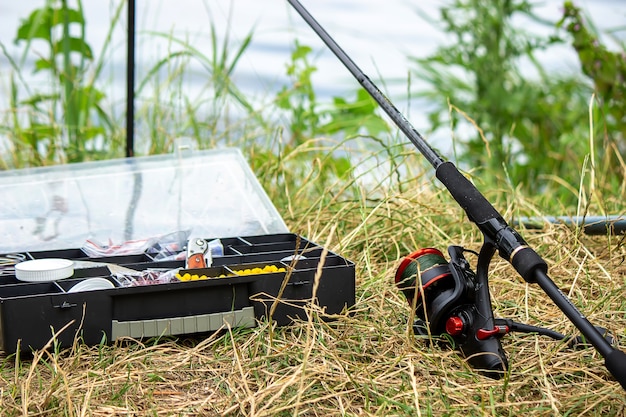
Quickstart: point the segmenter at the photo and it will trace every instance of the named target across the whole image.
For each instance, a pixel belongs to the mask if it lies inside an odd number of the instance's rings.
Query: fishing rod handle
[[[498,249],[500,256],[512,264],[518,273],[529,283],[535,283],[535,270],[547,272],[547,264],[525,241],[515,230],[510,227],[498,212],[479,191],[456,167],[452,162],[446,161],[437,167],[436,176],[442,183],[465,212],[470,220],[476,224],[488,242]]]

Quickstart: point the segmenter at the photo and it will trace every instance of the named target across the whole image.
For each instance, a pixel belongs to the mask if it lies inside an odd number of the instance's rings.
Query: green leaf
[[[389,127],[387,123],[380,117],[376,115],[371,115],[363,120],[363,124],[364,128],[368,131],[371,136],[377,136],[381,134],[389,131]]]
[[[80,11],[75,9],[67,8],[56,8],[51,10],[51,26],[64,25],[67,18],[67,23],[77,23],[81,24],[81,25],[85,23],[84,17]]]
[[[290,101],[290,95],[289,91],[287,87],[283,87],[277,95],[276,98],[276,104],[279,108],[288,110],[292,108]]]
[[[80,130],[80,137],[83,142],[90,139],[93,139],[100,135],[102,135],[106,132],[102,126],[88,126],[86,127],[82,127]]]
[[[296,48],[292,53],[292,60],[295,61],[302,59],[305,59],[308,54],[312,52],[312,48],[308,46],[304,45],[299,45],[297,42],[296,47]]]
[[[22,21],[21,25],[18,27],[16,39],[13,41],[16,43],[21,40],[44,39],[42,40],[50,41],[51,37],[51,24],[52,10],[48,7],[34,10],[27,19]]]
[[[76,52],[80,54],[87,59],[93,59],[92,51],[90,47],[84,40],[80,38],[70,37],[67,41],[67,47],[66,44],[66,39],[62,39],[58,41],[53,44],[53,55],[61,54],[65,54],[69,52]],[[64,49],[68,48],[69,50]]]
[[[350,172],[351,168],[352,168],[352,164],[349,158],[343,157],[336,157],[334,158],[333,159],[333,165],[336,173],[339,177],[343,177],[346,173]]]
[[[20,104],[23,105],[35,106],[40,103],[48,101],[52,101],[60,99],[58,94],[36,94],[32,96],[25,100],[20,101]]]
[[[43,58],[42,58],[35,61],[35,66],[34,73],[38,72],[42,70],[48,70],[53,68],[52,62],[50,60]]]
[[[53,138],[57,135],[57,130],[54,126],[50,125],[43,124],[33,123],[31,127],[27,129],[24,129],[22,133],[27,141],[33,148],[37,148],[38,142],[44,139]]]
[[[385,121],[376,114],[377,106],[375,102],[365,90],[361,88],[356,91],[356,98],[352,103],[341,97],[334,97],[333,102],[334,108],[325,112],[330,116],[331,121],[319,128],[325,133],[332,134],[342,132],[346,135],[358,135],[363,128],[369,134],[374,136],[389,131],[389,127]]]

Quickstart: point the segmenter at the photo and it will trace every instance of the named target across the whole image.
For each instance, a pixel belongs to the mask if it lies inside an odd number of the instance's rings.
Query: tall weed
[[[77,1],[75,7],[69,7],[67,0],[57,1],[48,1],[41,7],[34,10],[20,25],[16,34],[15,43],[24,46],[20,57],[10,57],[4,44],[2,49],[12,68],[10,104],[11,108],[8,117],[2,121],[1,130],[9,140],[9,151],[3,155],[2,164],[4,169],[24,166],[41,165],[109,158],[118,154],[115,144],[119,143],[122,133],[104,105],[105,93],[96,86],[103,67],[106,51],[110,46],[112,30],[119,20],[124,3],[120,4],[115,11],[102,51],[96,56],[85,37],[86,27],[81,0]],[[30,86],[23,73],[31,70],[28,66],[32,59],[33,65],[32,72],[47,81],[41,91]]]
[[[505,182],[521,186],[525,193],[546,197],[545,205],[552,205],[555,200],[566,206],[575,206],[578,195],[570,189],[576,188],[581,178],[581,170],[588,151],[588,102],[593,92],[589,83],[580,76],[556,76],[541,65],[534,55],[557,43],[564,43],[561,33],[545,39],[523,31],[513,24],[514,19],[524,19],[554,27],[557,22],[545,22],[533,14],[532,4],[525,0],[502,1],[487,3],[476,0],[456,0],[441,9],[441,24],[444,31],[453,37],[455,42],[439,48],[434,55],[421,59],[414,59],[417,74],[429,82],[431,90],[420,93],[440,105],[429,114],[433,129],[452,129],[459,152],[458,158],[463,167],[472,170],[476,176],[494,179],[486,186],[496,188]],[[522,60],[532,63],[537,75],[533,77],[521,73],[519,67]],[[594,143],[596,155],[616,152],[616,146],[607,147],[605,142]],[[619,167],[613,166],[612,177],[619,173]]]

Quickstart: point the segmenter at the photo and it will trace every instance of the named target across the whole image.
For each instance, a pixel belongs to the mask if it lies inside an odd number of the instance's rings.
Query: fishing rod
[[[497,251],[501,257],[508,261],[526,282],[538,285],[578,329],[586,341],[592,345],[604,359],[606,368],[626,391],[626,353],[612,346],[600,329],[593,326],[549,277],[547,264],[505,220],[480,192],[456,167],[452,162],[444,160],[429,144],[393,104],[343,50],[298,0],[287,0],[298,13],[435,169],[435,175],[482,233],[484,241],[478,257],[476,275],[470,269],[462,248],[455,246],[448,248],[451,261],[447,264],[441,253],[435,250],[415,252],[404,259],[396,275],[396,281],[412,304],[417,306],[416,315],[424,318],[428,334],[442,332],[452,337],[470,364],[491,377],[498,378],[508,370],[508,362],[499,339],[511,330],[508,326],[494,320],[488,285],[487,271],[492,257]],[[415,268],[416,272],[412,277],[421,279],[421,286],[410,282],[406,275]],[[436,296],[429,300],[425,298],[427,288],[438,288]]]

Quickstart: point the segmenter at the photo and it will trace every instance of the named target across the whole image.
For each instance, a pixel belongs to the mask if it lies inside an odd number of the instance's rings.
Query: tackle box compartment
[[[108,343],[124,337],[141,338],[195,334],[216,331],[225,326],[240,327],[254,327],[258,320],[273,320],[279,326],[289,325],[294,319],[307,319],[307,305],[318,305],[325,314],[334,315],[352,307],[355,301],[355,270],[354,263],[296,234],[290,233],[221,238],[224,256],[214,257],[210,268],[185,270],[183,261],[154,261],[146,254],[105,258],[90,258],[94,266],[80,266],[71,277],[56,281],[26,282],[18,281],[10,264],[0,265],[0,346],[5,353],[43,348],[51,341],[59,347],[69,347],[77,338],[89,345]],[[125,272],[168,271],[171,277],[176,270],[181,278],[162,283],[135,282],[130,274],[109,271],[108,264],[113,264]],[[85,259],[79,249],[67,249],[51,253],[31,251],[1,255],[5,259],[38,259],[52,255],[80,261]],[[73,286],[91,278],[103,278],[110,281],[112,288],[72,292]]]

